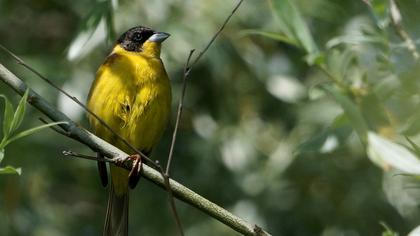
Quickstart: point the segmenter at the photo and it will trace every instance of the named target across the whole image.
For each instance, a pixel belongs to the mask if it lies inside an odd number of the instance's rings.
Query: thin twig
[[[116,162],[112,159],[106,157],[102,158],[103,157],[99,158],[96,156],[87,155],[78,153],[69,150],[66,150],[62,151],[63,156],[76,157],[89,160],[99,161],[104,162],[114,163]]]
[[[97,120],[106,128],[126,145],[130,148],[135,152],[140,155],[152,165],[156,168],[160,167],[156,165],[154,161],[153,161],[139,150],[122,137],[122,136],[115,131],[102,119],[93,112],[85,105],[81,102],[75,97],[71,95],[56,85],[50,80],[44,76],[39,72],[27,64],[20,58],[2,45],[0,43],[0,48],[14,58],[17,62],[19,64],[25,67],[51,86],[69,98],[81,107],[87,112],[91,115]]]
[[[183,85],[181,95],[178,106],[177,115],[171,143],[168,159],[166,167],[166,175],[169,175],[169,172],[170,168],[175,144],[180,120],[183,108],[184,99],[186,91],[187,83],[187,76],[188,78],[187,68],[189,68],[189,64],[192,56],[195,50],[191,50],[188,57],[184,67],[184,71],[182,85]]]

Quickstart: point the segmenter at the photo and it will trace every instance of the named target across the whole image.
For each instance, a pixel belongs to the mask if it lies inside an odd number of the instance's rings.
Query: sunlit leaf
[[[36,127],[23,131],[15,135],[6,141],[6,145],[16,140],[32,134],[42,130],[43,129],[56,125],[69,123],[64,121],[63,121],[61,122],[55,122],[47,124],[46,124]]]
[[[285,102],[292,103],[296,103],[306,97],[306,89],[303,84],[301,84],[299,80],[295,78],[291,78],[287,76],[281,75],[277,75],[269,78],[266,83],[266,87],[269,92],[274,96],[279,99]]]
[[[86,55],[90,52],[106,38],[107,25],[107,20],[106,15],[109,10],[108,10],[111,5],[108,1],[97,1],[92,10],[89,14],[86,19],[82,21],[83,23],[80,28],[78,35],[73,39],[70,45],[68,50],[67,57],[69,60],[73,60],[78,59]]]
[[[16,174],[21,175],[21,168],[15,168],[11,166],[5,166],[7,167],[0,168],[0,174]]]
[[[287,0],[273,0],[272,2],[276,13],[280,20],[282,21],[286,28],[285,32],[283,32],[288,38],[292,38],[299,43],[300,46],[309,54],[313,53],[318,52],[318,49],[309,30],[309,28],[303,18],[298,8],[294,5],[293,1]]]
[[[360,139],[364,142],[366,141],[366,136],[368,129],[368,127],[364,118],[362,114],[356,105],[346,96],[340,92],[333,88],[327,86],[323,86],[324,89],[328,92],[334,97],[336,102],[340,104],[345,113],[353,127],[356,131]]]
[[[3,117],[3,137],[5,140],[9,136],[11,128],[13,117],[13,106],[6,96],[2,95],[0,95],[4,100],[5,107]]]
[[[420,225],[418,226],[411,231],[410,232],[408,235],[409,236],[416,236],[420,235]]]
[[[420,160],[412,153],[405,147],[399,144],[393,142],[380,136],[373,132],[368,132],[368,138],[367,153],[372,162],[385,169],[392,167],[407,174],[420,175]]]
[[[358,34],[347,34],[349,35],[344,35],[332,38],[326,44],[326,48],[330,49],[343,44],[348,44],[357,45],[365,43],[383,43],[384,41],[382,38],[378,37],[364,35]]]

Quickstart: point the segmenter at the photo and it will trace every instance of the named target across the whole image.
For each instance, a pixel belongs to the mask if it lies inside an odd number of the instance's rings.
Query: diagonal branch
[[[68,118],[66,115],[59,111],[37,93],[30,89],[28,101],[34,107],[54,121],[67,121],[67,124],[60,124],[60,126],[70,138],[74,139],[86,145],[96,152],[98,152],[111,159],[122,159],[129,155],[119,149],[89,132]],[[258,226],[249,223],[219,206],[215,204],[172,179],[169,179],[169,185],[174,197],[200,210],[210,216],[218,220],[236,231],[245,235],[271,235]],[[0,63],[0,79],[18,94],[23,95],[28,87],[25,83]],[[166,190],[165,180],[161,173],[144,164],[141,173],[145,178],[162,188]]]

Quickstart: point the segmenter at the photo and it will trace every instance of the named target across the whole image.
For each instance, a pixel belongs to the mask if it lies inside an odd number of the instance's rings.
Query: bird
[[[96,118],[91,114],[87,116],[94,134],[129,154],[135,152],[121,140],[118,135],[148,157],[161,138],[169,121],[171,110],[171,90],[170,81],[164,65],[160,57],[162,43],[171,35],[167,33],[156,31],[151,28],[143,26],[137,26],[128,30],[119,37],[110,53],[97,71],[95,79],[92,84],[88,95],[87,106],[90,111],[105,122],[112,130],[108,129]],[[138,176],[130,176],[131,172],[116,165],[110,164],[110,170],[111,180],[103,235],[110,236],[123,236],[128,235],[128,202],[129,188],[134,188],[139,178]],[[105,188],[108,184],[107,166],[105,162],[98,161],[98,168],[101,181]],[[100,153],[97,158],[103,158]]]

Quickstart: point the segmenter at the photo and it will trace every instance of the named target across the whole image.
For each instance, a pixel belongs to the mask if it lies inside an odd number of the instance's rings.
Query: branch
[[[89,147],[94,151],[102,154],[113,160],[119,160],[123,159],[129,155],[112,145],[99,138],[69,119],[66,115],[59,111],[37,93],[30,89],[29,91],[28,102],[37,109],[54,121],[67,121],[68,123],[59,125],[66,133],[69,137],[82,143]],[[170,187],[171,191],[176,198],[183,201],[188,204],[193,206],[210,216],[218,220],[236,231],[245,235],[271,235],[259,227],[251,224],[227,211],[172,179],[169,179]],[[24,94],[28,87],[25,83],[0,63],[0,79],[20,95]],[[159,172],[144,164],[141,172],[142,176],[165,190],[166,190],[165,180]]]
[[[420,57],[416,46],[414,42],[407,32],[405,30],[402,24],[402,17],[399,9],[395,1],[396,0],[390,0],[390,16],[392,25],[395,29],[398,35],[406,44],[408,49],[411,53],[414,59],[417,61]]]

